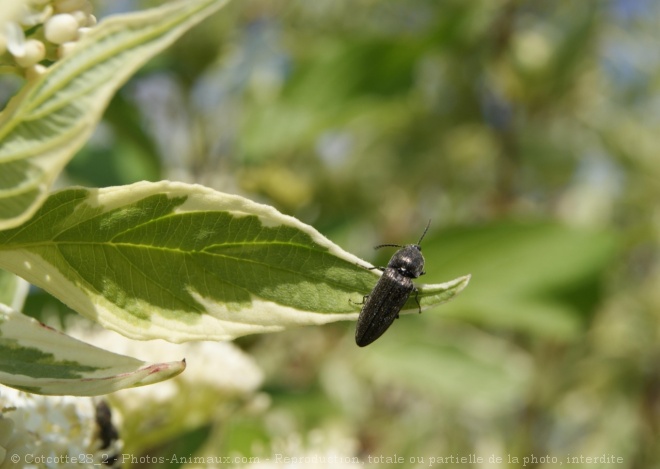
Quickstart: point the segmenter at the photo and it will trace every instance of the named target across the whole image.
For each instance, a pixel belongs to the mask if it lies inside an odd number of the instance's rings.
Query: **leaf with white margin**
[[[338,247],[313,228],[272,208],[238,196],[221,193],[202,186],[164,181],[157,183],[142,182],[127,186],[97,189],[71,188],[52,194],[32,219],[21,226],[0,233],[0,266],[43,288],[80,313],[121,334],[138,339],[162,338],[172,342],[191,340],[229,340],[242,335],[278,331],[290,326],[323,324],[335,321],[356,319],[360,307],[355,304],[372,290],[380,275],[363,261]],[[445,302],[465,287],[470,277],[462,277],[444,284],[420,286],[419,300],[424,308]],[[413,297],[406,308],[418,311]]]
[[[0,303],[0,383],[27,392],[45,395],[64,395],[91,396],[107,394],[122,389],[156,383],[178,375],[185,369],[185,361],[153,364],[149,364],[133,358],[109,352],[95,347],[67,336],[33,319],[23,315]]]
[[[32,216],[46,197],[54,180],[62,169],[89,137],[114,93],[137,69],[189,29],[225,4],[226,0],[180,0],[146,11],[109,17],[94,27],[79,40],[73,50],[48,69],[43,75],[27,84],[0,115],[0,230],[16,226]]]

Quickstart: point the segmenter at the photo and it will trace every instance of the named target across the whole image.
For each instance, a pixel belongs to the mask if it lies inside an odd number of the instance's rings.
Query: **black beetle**
[[[407,245],[385,244],[374,247],[376,249],[389,246],[401,248],[392,256],[386,268],[376,267],[371,268],[382,270],[383,274],[378,281],[370,294],[364,297],[363,306],[357,320],[355,340],[358,346],[363,347],[378,339],[391,325],[399,316],[400,311],[407,301],[410,295],[414,291],[418,307],[421,314],[421,306],[417,297],[418,291],[412,280],[425,274],[424,269],[424,257],[422,256],[420,244],[430,225],[430,220],[418,243]]]

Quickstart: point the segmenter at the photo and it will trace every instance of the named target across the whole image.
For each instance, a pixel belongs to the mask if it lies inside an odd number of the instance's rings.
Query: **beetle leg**
[[[359,303],[352,301],[349,297],[349,303],[356,305],[364,305],[364,304],[369,296],[370,295],[366,295],[364,296],[363,297],[363,301],[360,303]]]
[[[420,315],[421,313],[421,306],[418,298],[418,294],[419,292],[417,288],[415,288],[415,300],[418,306],[419,312]]]

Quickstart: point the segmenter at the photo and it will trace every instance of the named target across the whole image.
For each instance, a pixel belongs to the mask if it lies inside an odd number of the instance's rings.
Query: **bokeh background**
[[[452,302],[420,315],[402,316],[381,339],[363,350],[355,346],[353,322],[243,338],[235,342],[244,362],[206,356],[207,373],[238,384],[217,390],[218,383],[182,386],[158,403],[128,406],[119,393],[110,400],[122,417],[120,428],[127,453],[155,456],[172,454],[260,456],[261,467],[279,467],[272,455],[341,457],[335,465],[308,462],[296,467],[355,467],[348,458],[357,457],[368,467],[385,467],[374,458],[396,455],[406,459],[402,467],[429,467],[433,457],[482,457],[459,467],[517,467],[528,456],[527,467],[593,467],[660,468],[660,3],[650,0],[555,1],[491,0],[235,0],[141,70],[116,96],[92,139],[67,168],[59,185],[107,186],[162,179],[194,182],[266,203],[313,226],[342,247],[380,266],[393,252],[372,250],[379,243],[415,243],[430,218],[431,228],[423,243],[428,283],[440,283],[471,272],[471,285]],[[160,2],[128,0],[96,3],[98,16],[150,7]],[[62,310],[50,299],[35,292],[28,303],[27,312]],[[239,385],[247,367],[257,377],[248,385]],[[144,459],[124,467],[165,467]],[[599,457],[592,465],[566,458]]]

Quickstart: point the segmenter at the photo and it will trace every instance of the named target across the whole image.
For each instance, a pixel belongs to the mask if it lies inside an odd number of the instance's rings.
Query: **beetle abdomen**
[[[412,280],[391,268],[386,268],[370,295],[366,299],[358,318],[355,337],[357,345],[363,347],[378,339],[389,327],[398,316],[399,312],[405,304],[414,288]]]

